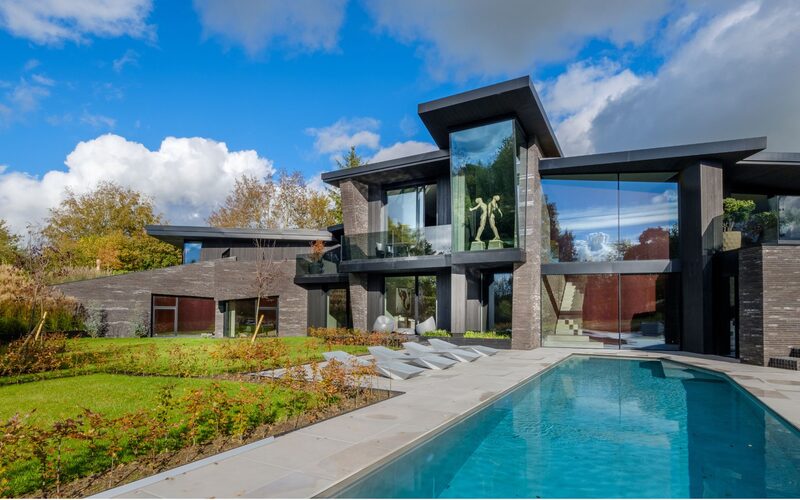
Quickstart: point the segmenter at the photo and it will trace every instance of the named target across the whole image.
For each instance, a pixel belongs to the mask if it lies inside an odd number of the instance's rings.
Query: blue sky
[[[286,3],[208,0],[184,1],[114,0],[101,5],[98,0],[0,0],[0,216],[21,233],[27,224],[39,222],[69,187],[80,193],[107,179],[145,191],[172,222],[200,224],[241,174],[269,175],[277,169],[298,169],[318,188],[318,177],[350,143],[374,161],[432,149],[431,140],[415,113],[417,103],[524,74],[533,77],[565,152],[575,154],[769,134],[770,149],[799,151],[800,91],[795,83],[800,75],[799,6],[793,1],[706,2],[610,0],[603,10],[586,0],[550,4],[511,0],[500,4],[470,0],[460,2],[303,0]]]

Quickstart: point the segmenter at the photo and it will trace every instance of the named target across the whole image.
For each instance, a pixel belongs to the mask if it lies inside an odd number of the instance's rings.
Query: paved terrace
[[[450,424],[466,416],[550,366],[575,353],[598,355],[669,359],[725,373],[794,425],[800,427],[800,372],[739,364],[736,360],[683,353],[667,353],[542,348],[530,351],[503,351],[492,357],[479,359],[472,363],[460,363],[445,371],[430,371],[407,381],[390,381],[382,379],[382,386],[405,393],[397,397],[275,438],[261,441],[102,493],[98,497],[129,498],[220,497],[310,497],[321,494],[344,479],[358,477],[374,467],[389,460]]]

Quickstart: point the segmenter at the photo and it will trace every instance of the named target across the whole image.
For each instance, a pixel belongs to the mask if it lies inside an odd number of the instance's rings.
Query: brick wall
[[[742,362],[766,366],[771,357],[786,357],[791,346],[800,346],[800,246],[763,246],[741,250],[739,257],[739,317],[740,357]]]
[[[369,229],[369,204],[368,200],[369,194],[368,186],[357,181],[349,180],[341,183],[340,187],[342,200],[343,219],[345,236],[349,236],[367,233]],[[349,279],[349,288],[353,327],[362,330],[371,329],[372,325],[367,325],[368,319],[368,291],[367,276],[363,274],[350,274]]]
[[[104,311],[108,327],[107,336],[118,337],[132,336],[137,323],[150,324],[152,294],[179,295],[212,298],[218,301],[249,298],[254,298],[256,294],[253,279],[256,262],[240,262],[234,259],[221,259],[198,263],[63,284],[58,286],[64,293],[78,299],[85,307]],[[307,291],[294,283],[295,260],[274,261],[276,280],[266,294],[279,296],[279,335],[284,336],[297,336],[306,334]],[[218,307],[215,319],[215,333],[220,337],[223,332],[223,316]]]

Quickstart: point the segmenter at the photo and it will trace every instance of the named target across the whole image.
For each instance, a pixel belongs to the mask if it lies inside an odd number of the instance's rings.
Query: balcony
[[[300,278],[327,275],[338,275],[339,271],[340,253],[340,248],[335,248],[323,254],[321,257],[310,254],[300,254],[296,256],[296,277]]]
[[[350,235],[344,236],[342,242],[342,261],[373,259],[386,259],[444,255],[449,255],[451,251],[451,225],[446,225],[426,227],[418,230],[412,230],[402,227],[398,230],[385,231]]]

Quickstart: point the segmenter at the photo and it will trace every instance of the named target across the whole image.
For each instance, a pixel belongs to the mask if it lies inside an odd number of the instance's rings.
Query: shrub
[[[368,346],[381,345],[389,347],[400,347],[402,343],[406,339],[404,336],[396,334],[385,334],[377,332],[365,332],[357,329],[339,328],[320,328],[310,327],[307,334],[312,337],[318,338],[328,344]]]
[[[494,331],[486,331],[482,332],[478,331],[466,331],[464,335],[465,338],[474,338],[497,339],[511,339],[511,332],[507,331],[496,332]]]
[[[424,336],[429,337],[451,337],[452,335],[449,331],[442,329],[437,329],[425,333]]]
[[[69,366],[69,359],[63,355],[66,351],[66,336],[62,334],[44,334],[38,340],[29,335],[24,338],[13,341],[5,349],[3,354],[0,358],[0,376],[20,375],[61,369]]]
[[[105,337],[108,329],[107,312],[103,309],[95,305],[90,304],[87,312],[84,326],[88,335],[94,338]]]

